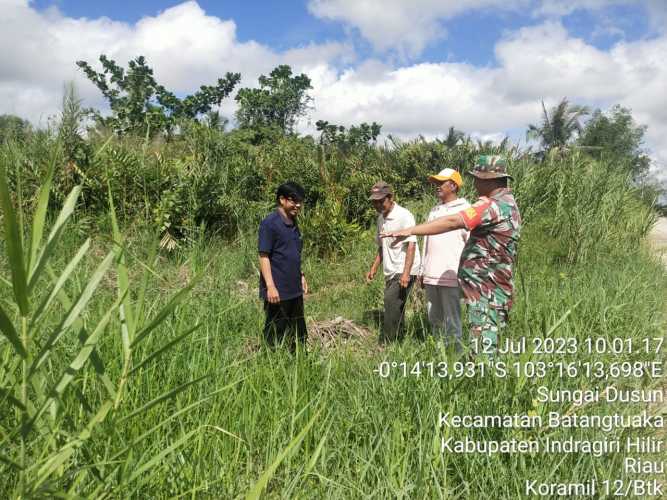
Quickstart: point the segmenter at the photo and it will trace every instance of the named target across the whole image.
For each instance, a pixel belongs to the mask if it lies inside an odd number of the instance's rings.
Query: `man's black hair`
[[[282,184],[277,188],[276,195],[276,202],[279,202],[279,197],[291,198],[296,201],[303,201],[305,197],[305,192],[302,186],[294,182],[287,182]]]

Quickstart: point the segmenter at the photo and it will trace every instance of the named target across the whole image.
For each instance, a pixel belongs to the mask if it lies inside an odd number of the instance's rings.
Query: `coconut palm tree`
[[[530,124],[526,135],[527,139],[535,139],[540,141],[544,150],[548,150],[555,147],[561,148],[567,145],[574,137],[582,132],[583,128],[579,120],[590,113],[589,108],[585,106],[573,105],[568,102],[567,98],[564,98],[548,112],[542,100],[543,115],[542,122],[538,125]]]

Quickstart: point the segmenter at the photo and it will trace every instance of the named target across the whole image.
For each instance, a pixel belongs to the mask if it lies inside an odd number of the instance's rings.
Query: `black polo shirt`
[[[296,223],[286,222],[277,210],[263,219],[259,226],[258,245],[258,252],[268,254],[274,283],[279,293],[281,301],[295,298],[303,294],[301,283],[301,261],[302,241],[300,232]],[[259,290],[260,298],[266,300],[267,292],[265,280],[260,272],[260,286]]]

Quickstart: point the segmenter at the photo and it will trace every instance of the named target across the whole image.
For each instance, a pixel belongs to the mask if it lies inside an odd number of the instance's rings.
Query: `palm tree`
[[[229,119],[220,114],[219,110],[212,110],[205,114],[205,122],[210,129],[218,130],[223,131],[228,124],[229,123]]]
[[[463,132],[456,129],[452,126],[450,126],[448,132],[447,137],[441,142],[445,144],[448,148],[454,148],[460,141],[464,139],[465,135]]]
[[[490,151],[494,149],[494,144],[493,140],[487,139],[489,140],[484,141],[480,138],[476,139],[477,146],[477,150],[481,153],[485,153]]]
[[[575,134],[579,134],[584,130],[579,120],[590,113],[589,108],[585,106],[572,105],[568,102],[567,98],[563,98],[560,103],[548,112],[542,100],[543,115],[542,122],[538,125],[530,124],[526,135],[527,139],[539,139],[544,150],[548,150],[555,147],[561,148],[567,145],[573,138]]]

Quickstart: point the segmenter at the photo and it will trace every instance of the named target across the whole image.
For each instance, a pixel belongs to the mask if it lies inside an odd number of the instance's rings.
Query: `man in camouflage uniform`
[[[432,235],[463,228],[470,231],[469,238],[463,250],[459,267],[458,278],[467,308],[472,337],[482,340],[477,345],[478,349],[491,354],[495,353],[499,330],[505,326],[512,303],[513,289],[513,267],[516,257],[521,221],[519,210],[507,182],[512,177],[507,174],[507,163],[505,157],[484,155],[479,157],[473,170],[467,173],[474,177],[474,185],[480,197],[472,206],[455,214],[442,217],[427,223],[381,236],[404,237],[415,235]]]

